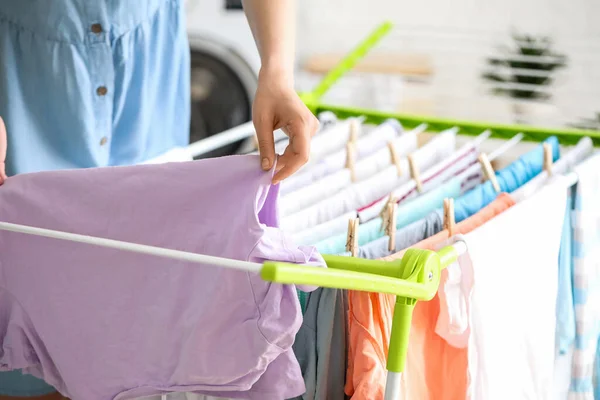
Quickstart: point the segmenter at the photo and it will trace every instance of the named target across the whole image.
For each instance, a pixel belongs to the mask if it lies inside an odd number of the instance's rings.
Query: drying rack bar
[[[460,245],[443,249],[439,253],[431,252],[422,260],[423,270],[411,268],[411,274],[406,274],[406,263],[401,260],[390,262],[339,256],[323,256],[328,268],[318,268],[313,265],[303,265],[270,261],[263,264],[201,254],[98,237],[5,222],[0,222],[0,230],[80,243],[130,252],[213,266],[257,273],[265,280],[278,283],[315,286],[385,293],[412,298],[416,300],[430,300],[437,290],[436,276],[444,266],[456,258],[456,254],[466,249]]]

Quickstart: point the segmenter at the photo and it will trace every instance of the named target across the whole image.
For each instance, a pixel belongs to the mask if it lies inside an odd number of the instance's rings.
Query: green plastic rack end
[[[397,296],[390,339],[387,367],[389,371],[402,372],[405,364],[413,310],[417,300],[428,301],[434,297],[440,281],[441,271],[457,259],[457,253],[453,246],[448,246],[437,252],[420,249],[408,249],[402,258],[394,261],[368,260],[358,258],[339,256],[323,256],[329,268],[323,268],[276,262],[265,262],[261,271],[261,276],[264,280],[278,283],[315,286],[390,294]]]

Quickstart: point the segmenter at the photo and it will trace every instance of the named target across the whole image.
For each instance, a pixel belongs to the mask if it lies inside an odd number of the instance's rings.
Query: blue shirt
[[[9,175],[44,170],[119,165],[138,163],[158,155],[173,147],[186,145],[189,139],[190,95],[190,59],[182,0],[147,0],[136,2],[97,0],[0,0],[0,114],[6,123],[8,136],[7,171]]]
[[[9,175],[45,170],[133,164],[155,157],[176,146],[187,145],[189,138],[190,100],[190,56],[185,26],[186,22],[182,0],[109,1],[105,0],[0,0],[0,116],[4,119],[8,134],[7,171]],[[0,394],[19,396],[41,395],[55,390],[33,377],[14,371],[0,374]]]
[[[501,192],[511,193],[532,179],[543,170],[543,145],[540,145],[535,148],[518,159],[502,170],[497,171],[496,176]],[[456,199],[454,204],[455,220],[458,223],[473,215],[493,201],[498,196],[489,180]],[[553,155],[553,160],[556,161],[559,157],[559,146],[558,139],[553,136],[543,142],[551,144]]]

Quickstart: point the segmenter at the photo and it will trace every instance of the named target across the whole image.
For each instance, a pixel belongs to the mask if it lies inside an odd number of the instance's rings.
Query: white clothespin
[[[356,180],[355,161],[356,159],[356,150],[355,143],[353,142],[348,142],[346,145],[346,163],[345,168],[349,169],[350,171],[351,177],[351,181],[353,182],[357,181]]]
[[[448,199],[444,199],[444,227],[449,233],[450,238],[454,235],[455,227],[454,203],[454,199],[450,198],[446,198]]]
[[[351,253],[352,257],[356,257],[358,254],[358,234],[359,218],[354,218],[349,220],[348,225],[348,230],[346,246],[346,250]]]
[[[419,171],[413,156],[414,155],[410,154],[407,157],[408,162],[411,175],[412,179],[414,180],[416,184],[416,188],[419,193],[423,192],[422,182],[421,180]]]
[[[553,157],[551,144],[547,143],[543,143],[544,157],[544,161],[543,165],[544,171],[546,171],[548,175],[552,175]]]
[[[486,153],[481,153],[478,158],[479,163],[480,162],[483,172],[487,179],[491,181],[493,187],[497,194],[501,190],[494,171],[488,157]]]
[[[389,251],[395,251],[396,222],[397,208],[397,203],[394,201],[392,201],[387,203],[385,210],[385,217],[383,218],[385,234],[389,237],[389,242],[388,247]]]
[[[389,141],[387,145],[390,152],[390,157],[392,164],[396,166],[398,176],[402,176],[402,170],[400,161],[400,157],[399,157],[393,141]]]

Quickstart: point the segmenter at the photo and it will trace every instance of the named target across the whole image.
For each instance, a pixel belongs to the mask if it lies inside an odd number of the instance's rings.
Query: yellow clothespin
[[[357,119],[353,119],[350,121],[349,132],[349,140],[347,140],[351,143],[355,143],[357,141],[360,127],[359,126],[359,122]]]
[[[349,220],[348,225],[348,230],[346,246],[346,250],[350,252],[353,257],[356,257],[358,254],[358,234],[359,218],[354,218]]]
[[[356,148],[354,143],[349,141],[346,145],[346,153],[347,151],[346,163],[345,168],[346,168],[350,170],[351,177],[351,181],[354,182],[356,181],[355,163],[356,157]]]
[[[448,199],[444,199],[444,227],[449,233],[450,238],[454,235],[455,227],[454,203],[454,199],[450,198],[446,198]]]
[[[387,145],[390,152],[390,157],[392,164],[396,166],[398,176],[402,176],[402,170],[400,160],[400,158],[394,145],[393,141],[389,141]]]
[[[422,182],[420,178],[420,174],[413,156],[414,155],[410,154],[407,157],[408,162],[412,179],[415,181],[417,190],[419,193],[423,193]]]
[[[397,206],[396,202],[389,202],[386,206],[385,218],[383,219],[384,223],[385,234],[389,237],[389,242],[388,247],[389,251],[395,251],[396,222]]]
[[[483,171],[486,178],[491,181],[493,188],[498,194],[501,190],[494,171],[492,166],[488,158],[487,154],[481,153],[478,158],[478,160],[480,163]]]
[[[544,162],[543,167],[545,172],[546,171],[548,175],[551,175],[552,173],[553,159],[552,148],[551,144],[547,143],[543,143],[544,157]]]

